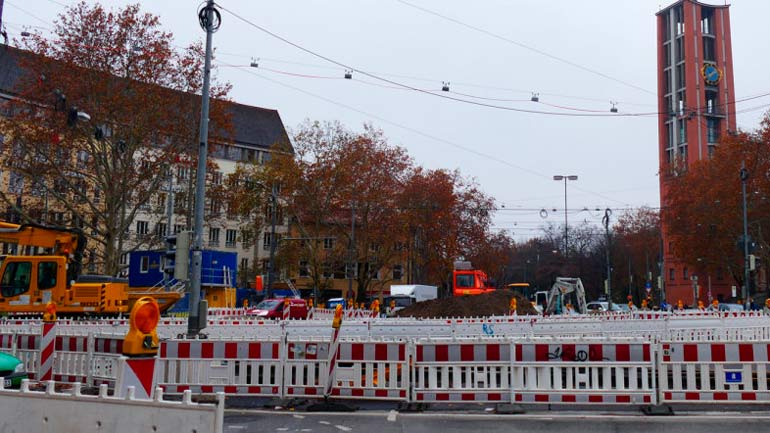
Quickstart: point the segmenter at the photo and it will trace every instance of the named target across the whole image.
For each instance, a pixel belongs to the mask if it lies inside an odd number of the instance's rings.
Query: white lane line
[[[390,410],[390,411],[387,417],[387,421],[391,422],[395,422],[398,414],[399,413],[395,410]]]
[[[352,428],[341,425],[335,425],[336,428],[343,431],[351,431],[352,429]]]
[[[300,419],[304,419],[305,417],[306,416],[295,414],[294,413],[293,418]]]
[[[331,423],[327,421],[319,421],[319,424],[327,425],[331,425]]]
[[[277,431],[287,431],[290,429],[286,427],[282,427],[284,428],[276,428]]]
[[[243,425],[231,425],[233,426],[228,426],[228,429],[244,429],[247,427]]]

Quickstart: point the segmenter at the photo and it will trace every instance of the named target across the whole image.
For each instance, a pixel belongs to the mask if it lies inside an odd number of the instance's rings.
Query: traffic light
[[[159,345],[159,341],[157,333],[157,326],[160,316],[160,311],[156,301],[153,297],[145,296],[136,301],[131,311],[129,321],[129,330],[124,338],[123,349],[122,353],[127,356],[156,356]]]
[[[188,280],[189,257],[190,245],[190,238],[191,232],[187,231],[183,231],[165,238],[166,245],[165,262],[164,271],[175,279],[182,281]]]

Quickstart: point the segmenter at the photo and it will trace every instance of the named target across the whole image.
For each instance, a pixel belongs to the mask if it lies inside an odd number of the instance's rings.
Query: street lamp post
[[[578,175],[554,175],[552,180],[559,181],[564,181],[564,205],[565,227],[564,252],[566,258],[568,254],[568,225],[567,202],[567,181],[569,180],[573,181],[578,180]]]
[[[750,307],[748,302],[749,290],[749,279],[750,275],[749,262],[749,244],[747,224],[747,211],[746,188],[746,184],[749,177],[748,171],[745,167],[745,159],[742,163],[740,171],[740,177],[742,184],[743,229],[743,242],[744,264],[744,279],[742,291],[742,296],[745,310]]]
[[[270,251],[267,274],[267,284],[266,297],[271,299],[273,295],[274,273],[275,257],[277,244],[276,235],[276,224],[277,202],[277,184],[274,183],[271,187],[271,194],[270,198],[271,202],[271,228],[270,247]]]

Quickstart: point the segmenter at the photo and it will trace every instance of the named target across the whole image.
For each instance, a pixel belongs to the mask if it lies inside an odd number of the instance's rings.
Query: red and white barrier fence
[[[746,343],[681,343],[665,342],[661,344],[661,351],[659,355],[659,387],[662,403],[684,402],[759,403],[770,403],[770,341]]]
[[[460,402],[495,402],[538,404],[621,404],[646,405],[687,402],[770,402],[770,341],[697,341],[706,335],[688,334],[680,328],[678,338],[693,337],[691,342],[671,341],[660,343],[644,338],[511,337],[442,338],[434,339],[346,337],[341,327],[338,350],[331,350],[331,329],[317,337],[293,336],[290,329],[271,337],[194,340],[173,339],[161,341],[155,377],[159,386],[172,395],[187,391],[206,394],[221,392],[234,395],[290,397],[388,400],[421,403]],[[71,326],[46,327],[38,323],[37,333],[0,330],[0,348],[20,356],[32,379],[51,374],[55,380],[115,387],[119,378],[123,336],[98,334],[70,335]],[[498,322],[483,321],[489,334],[495,334]],[[708,338],[726,336],[715,329]]]
[[[562,341],[554,343],[529,343],[515,344],[515,360],[512,373],[512,390],[515,402],[526,403],[629,404],[656,404],[654,347],[649,343],[642,342],[574,341]]]

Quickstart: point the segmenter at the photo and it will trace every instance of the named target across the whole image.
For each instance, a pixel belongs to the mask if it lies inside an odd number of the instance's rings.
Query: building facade
[[[711,157],[721,136],[736,129],[734,81],[733,76],[729,5],[704,4],[693,0],[681,0],[657,12],[658,97],[660,189],[661,203],[664,208],[668,202],[669,185],[692,164]],[[664,280],[666,299],[670,304],[681,300],[690,306],[699,300],[709,301],[708,296],[730,298],[732,282],[727,273],[718,271],[713,275],[701,271],[697,264],[685,263],[677,259],[673,253],[673,239],[668,233],[665,217],[662,221],[662,239],[663,261],[661,273]]]
[[[209,192],[224,180],[239,164],[264,165],[276,151],[292,152],[290,140],[278,112],[274,110],[228,102],[226,107],[232,126],[227,136],[210,138],[208,185]],[[127,230],[122,233],[124,252],[137,248],[144,249],[163,248],[164,235],[188,229],[192,226],[191,203],[188,199],[192,190],[196,155],[180,155],[168,175],[168,182],[147,202],[142,203]],[[261,233],[245,237],[241,229],[246,223],[253,227],[253,222],[242,221],[229,213],[225,202],[213,193],[207,193],[203,240],[205,249],[234,252],[238,254],[238,271],[245,273],[240,281],[253,281],[253,274],[263,272],[261,263],[268,258],[269,250],[262,241],[270,232],[270,226],[263,227]],[[32,179],[25,178],[13,170],[13,164],[4,164],[14,153],[13,139],[0,128],[0,161],[3,167],[0,171],[0,189],[40,223],[79,227],[78,221],[64,209],[58,208]],[[33,56],[29,52],[5,45],[0,45],[0,125],[12,118],[6,102],[18,99],[17,86],[25,72],[22,66],[24,56]],[[16,222],[18,218],[12,205],[1,210],[3,219]],[[276,232],[281,233],[287,231],[287,221],[282,218],[277,221]],[[93,273],[102,271],[96,266],[90,266],[86,258],[84,271]],[[127,273],[130,257],[129,253],[120,257]],[[73,163],[80,163],[79,155],[72,155]],[[54,187],[42,184],[43,189]],[[201,98],[190,94],[191,98]]]

